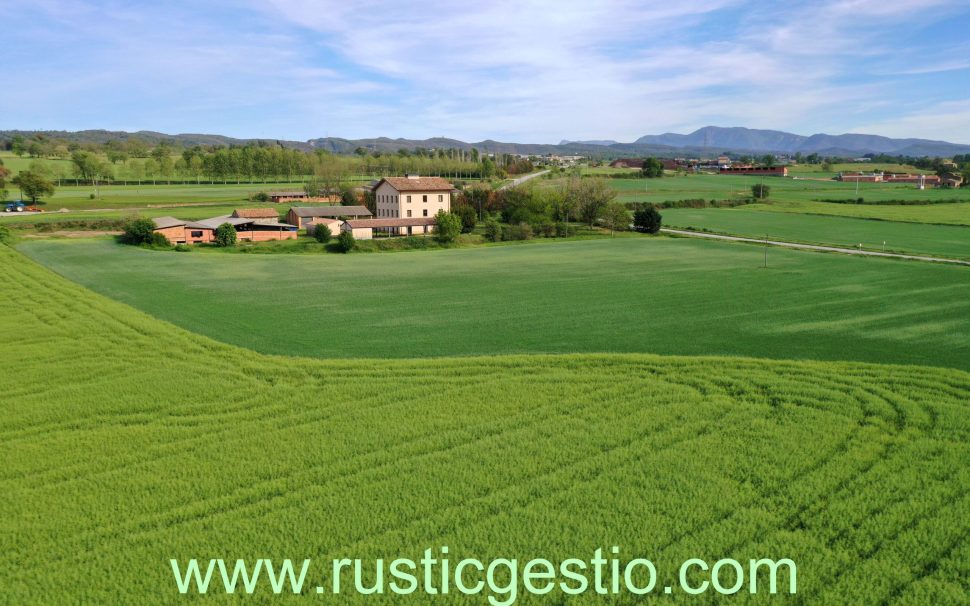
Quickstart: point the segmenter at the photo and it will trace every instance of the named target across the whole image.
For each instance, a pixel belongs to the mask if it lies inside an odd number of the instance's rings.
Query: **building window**
[[[426,208],[424,209],[423,210],[423,216],[426,217],[428,216],[428,209]]]
[[[191,237],[195,238],[199,238],[203,237],[203,232],[201,231],[191,231]]]
[[[422,197],[422,201],[425,202],[429,201],[428,200],[428,196],[427,195],[423,195]]]
[[[443,195],[439,194],[438,197],[438,202],[443,202]]]
[[[412,215],[412,211],[410,209],[408,210],[407,211],[407,217],[409,217],[409,219]]]
[[[406,197],[406,202],[409,203],[411,202],[411,197],[412,196],[408,195]]]

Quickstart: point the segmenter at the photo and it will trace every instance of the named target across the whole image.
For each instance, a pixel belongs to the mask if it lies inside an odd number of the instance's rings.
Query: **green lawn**
[[[508,356],[407,360],[317,360],[265,356],[193,334],[83,289],[0,245],[0,339],[7,371],[0,373],[0,537],[0,588],[10,604],[56,603],[129,604],[197,602],[178,594],[168,559],[247,558],[313,558],[301,595],[273,595],[265,582],[245,603],[306,604],[329,579],[330,559],[419,557],[424,549],[448,545],[452,558],[589,558],[596,548],[621,547],[620,560],[646,556],[656,563],[663,604],[713,603],[717,596],[689,597],[678,588],[678,567],[686,558],[790,558],[798,564],[798,597],[744,596],[746,603],[875,604],[967,604],[970,569],[970,374],[959,370],[838,363],[619,355]],[[31,253],[64,256],[59,272],[82,260],[103,262],[102,289],[122,292],[158,272],[167,288],[153,291],[170,315],[205,316],[222,336],[251,329],[271,349],[298,350],[300,336],[313,332],[320,353],[332,357],[355,353],[358,337],[389,350],[481,350],[474,333],[582,349],[605,333],[622,342],[632,333],[647,343],[659,325],[688,343],[711,331],[779,353],[778,332],[791,355],[816,355],[838,341],[849,354],[866,350],[860,331],[890,350],[938,340],[940,347],[966,345],[966,324],[929,325],[967,317],[964,275],[913,264],[861,261],[822,255],[776,255],[777,271],[757,271],[748,249],[678,242],[626,241],[476,250],[477,260],[458,251],[415,255],[352,255],[342,259],[226,257],[113,249],[103,243],[31,246]],[[341,594],[323,601],[336,604],[428,604],[427,596]],[[603,604],[605,596],[528,596],[520,586],[515,604]],[[363,273],[353,302],[339,286],[352,271]],[[204,603],[240,603],[212,585]],[[699,277],[739,298],[738,304],[697,283]],[[131,264],[136,274],[114,282],[119,264]],[[170,297],[170,292],[208,295],[208,301]],[[268,285],[286,281],[284,293],[272,296]],[[561,316],[561,331],[539,317]],[[854,280],[831,277],[848,266]],[[485,604],[485,594],[460,603]],[[634,603],[628,593],[614,603]]]
[[[764,237],[799,242],[818,243],[854,247],[861,243],[866,249],[883,250],[883,241],[887,251],[918,253],[947,257],[970,259],[970,226],[934,225],[776,212],[755,212],[746,207],[729,209],[662,209],[663,224],[667,227],[689,227],[721,233],[754,237]]]
[[[107,240],[27,242],[20,249],[60,273],[104,294],[209,337],[268,353],[329,357],[416,357],[549,352],[645,352],[692,355],[711,354],[782,358],[892,362],[970,368],[970,273],[967,268],[771,249],[768,269],[761,269],[763,250],[757,246],[678,239],[640,237],[394,254],[308,255],[241,255],[157,252],[121,246]]]
[[[122,210],[89,211],[68,213],[52,212],[36,215],[26,215],[19,213],[0,213],[0,226],[6,226],[12,229],[26,229],[33,225],[42,224],[75,223],[81,221],[118,220],[137,215],[145,217],[174,216],[182,219],[195,220],[230,214],[237,208],[272,208],[284,215],[291,206],[287,204],[256,204],[248,202],[241,202],[237,204],[188,205],[175,207],[126,209]]]

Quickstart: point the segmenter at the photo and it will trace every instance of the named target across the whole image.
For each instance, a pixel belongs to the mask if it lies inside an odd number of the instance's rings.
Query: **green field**
[[[933,225],[775,212],[755,212],[745,207],[729,209],[708,208],[700,209],[665,209],[661,212],[665,227],[695,228],[720,233],[761,238],[766,237],[789,241],[827,244],[852,247],[862,244],[864,248],[879,251],[884,249],[890,251],[927,254],[944,257],[970,259],[970,226]]]
[[[958,604],[970,600],[970,414],[970,374],[958,370],[837,363],[618,355],[512,356],[410,360],[317,360],[265,356],[190,333],[86,290],[0,246],[0,338],[8,370],[0,375],[3,408],[0,430],[3,596],[10,603],[180,603],[168,560],[174,558],[315,558],[302,596],[273,595],[265,584],[249,603],[306,603],[333,558],[419,557],[424,548],[449,545],[453,557],[586,558],[598,547],[621,546],[623,558],[646,556],[658,564],[659,585],[675,585],[678,566],[685,558],[791,558],[798,564],[798,596],[785,601],[809,604]],[[379,308],[413,310],[396,283],[415,277],[403,265],[387,267],[378,300],[356,311],[357,322],[340,321],[325,296],[298,321],[271,338],[282,344],[316,322],[334,327],[326,339],[330,356],[344,356],[356,336],[382,330],[386,351],[401,337],[420,355],[421,332],[452,344],[455,320],[467,312],[447,290],[468,291],[457,269],[488,275],[498,253],[565,249],[553,246],[476,250],[485,262],[456,253],[421,253],[439,276],[436,297],[428,296],[432,283],[412,282],[429,324],[368,320]],[[247,276],[252,289],[293,269],[244,257],[106,250],[102,242],[45,249],[73,259],[95,252],[111,267],[121,261],[170,273],[174,262],[238,262],[240,267],[183,265],[194,281],[211,269]],[[614,336],[650,332],[651,320],[671,313],[670,302],[643,296],[672,284],[638,289],[635,301],[616,286],[647,279],[622,262],[627,278],[612,271],[614,304],[599,300],[600,316],[636,306],[638,323],[611,327]],[[642,241],[667,253],[626,253],[639,263],[662,260],[700,319],[713,313],[689,286],[697,276],[696,258],[679,267],[674,258],[691,254],[691,242]],[[910,266],[946,285],[953,276],[921,265],[879,262],[858,270],[857,286],[919,281]],[[346,266],[373,276],[372,260],[384,264],[413,255],[350,255],[333,268],[308,265],[322,277],[346,276]],[[786,268],[760,274],[766,281],[804,272],[807,263],[855,263],[839,256],[777,255]],[[341,595],[338,604],[427,604],[426,597]],[[519,312],[503,316],[523,341],[552,337]],[[756,279],[745,248],[715,251],[742,263],[733,276],[748,291]],[[233,315],[229,301],[245,290],[219,280],[207,305]],[[255,318],[276,323],[292,300],[283,298],[236,323],[240,330]],[[502,292],[474,304],[482,312],[526,283],[505,271]],[[582,257],[624,257],[622,249],[585,243]],[[585,338],[597,326],[574,314],[567,336]],[[675,591],[663,603],[714,603],[714,596],[690,597]],[[561,274],[560,283],[597,288],[588,275]],[[831,282],[817,286],[836,302],[850,290]],[[871,299],[872,321],[887,317],[889,301]],[[516,604],[544,604],[564,596],[529,597],[520,591]],[[238,603],[240,598],[210,591],[204,603]],[[738,338],[751,325],[727,308],[721,318],[738,321]],[[556,314],[558,293],[543,284],[546,305]],[[786,311],[812,325],[811,306]],[[604,597],[591,593],[567,603],[602,604]],[[783,598],[741,596],[744,603],[774,603]],[[552,262],[537,255],[531,279]],[[202,303],[184,301],[185,314],[199,313]],[[950,290],[925,281],[937,300]],[[849,313],[839,333],[854,339]],[[446,603],[485,604],[483,596]],[[924,307],[917,288],[909,310]],[[815,325],[810,333],[826,339],[826,327]],[[684,342],[700,334],[684,325]],[[916,331],[919,323],[910,315],[906,331]],[[629,594],[614,603],[632,604]]]
[[[744,205],[744,210],[750,210],[804,214],[816,214],[893,221],[950,225],[959,225],[970,226],[970,202],[950,203],[940,203],[921,205],[851,204],[802,201],[774,201],[769,203]]]
[[[90,199],[95,190],[92,186],[58,186],[54,196],[43,200],[42,208],[49,212],[65,208],[72,210],[140,208],[156,205],[174,205],[208,203],[247,203],[249,195],[261,191],[292,190],[302,190],[303,183],[286,184],[166,185],[105,185],[100,187],[100,198]],[[11,198],[16,198],[18,194],[15,186],[8,184],[8,189]]]
[[[518,353],[635,352],[693,355],[706,354],[924,364],[970,369],[970,275],[968,268],[770,249],[768,269],[762,269],[763,250],[758,246],[679,239],[640,237],[395,254],[318,255],[256,255],[184,253],[135,249],[106,240],[25,242],[20,249],[59,273],[104,294],[208,337],[268,353],[328,357],[415,357]]]
[[[821,200],[835,200],[854,199],[860,197],[869,202],[892,200],[942,201],[951,200],[970,202],[970,188],[917,190],[913,185],[878,183],[860,183],[857,195],[855,183],[844,183],[828,179],[765,177],[693,174],[686,176],[669,176],[658,179],[609,179],[610,185],[618,191],[619,200],[627,202],[660,202],[695,198],[726,200],[739,200],[751,197],[751,186],[763,182],[770,187],[770,199],[785,202],[809,202]]]

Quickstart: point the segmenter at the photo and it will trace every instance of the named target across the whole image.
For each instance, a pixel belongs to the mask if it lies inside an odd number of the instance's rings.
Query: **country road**
[[[512,180],[511,182],[500,187],[499,190],[503,190],[511,187],[515,187],[524,183],[531,179],[539,177],[549,172],[549,169],[529,174]]]
[[[949,258],[881,252],[839,247],[806,244],[717,234],[676,229],[662,228],[660,232],[676,235],[729,241],[762,244],[794,249],[841,253],[853,255],[882,257],[970,266],[970,261]]]

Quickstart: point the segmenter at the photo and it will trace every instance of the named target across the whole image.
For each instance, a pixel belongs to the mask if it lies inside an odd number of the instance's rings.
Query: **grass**
[[[730,209],[663,209],[662,213],[664,225],[670,227],[690,227],[721,233],[754,237],[765,237],[799,242],[818,243],[854,247],[861,243],[865,249],[882,250],[884,241],[886,250],[946,257],[970,259],[970,226],[931,225],[885,221],[877,221],[831,216],[807,215],[777,212],[757,212],[745,207]]]
[[[880,183],[860,183],[857,195],[856,184],[846,183],[825,179],[820,180],[766,177],[764,183],[771,187],[771,199],[786,202],[811,202],[821,200],[839,200],[862,197],[869,202],[897,200],[937,202],[946,201],[970,201],[970,188],[917,190],[913,185]],[[626,202],[659,202],[694,198],[715,199],[742,199],[751,197],[751,186],[762,183],[762,177],[731,175],[699,175],[669,176],[657,179],[608,179],[609,184],[618,191],[618,200]],[[557,183],[555,179],[545,183]]]
[[[34,230],[37,225],[46,224],[69,224],[107,220],[121,220],[135,215],[145,217],[176,216],[181,219],[194,220],[229,214],[237,208],[272,208],[282,213],[288,211],[290,205],[260,204],[241,202],[237,204],[223,205],[219,204],[211,205],[182,206],[175,208],[147,208],[65,213],[47,213],[35,215],[25,215],[18,213],[0,213],[0,226],[5,226],[13,230]]]
[[[970,472],[970,374],[956,370],[839,363],[615,355],[512,356],[410,360],[315,360],[265,356],[190,333],[84,289],[0,246],[0,322],[0,337],[10,372],[0,373],[0,458],[3,594],[12,603],[150,603],[179,601],[168,563],[169,558],[315,558],[307,586],[317,585],[330,558],[417,557],[425,548],[449,545],[454,561],[463,556],[565,559],[613,545],[658,563],[659,585],[676,585],[678,563],[689,557],[789,557],[799,565],[797,604],[965,603],[970,597],[964,581],[970,573]],[[333,323],[331,355],[373,326]],[[426,603],[425,598],[344,595],[340,604]],[[275,596],[263,585],[253,603],[305,603],[309,596]],[[425,306],[437,318],[456,313],[452,297]],[[469,260],[432,253],[427,261],[438,269]],[[421,335],[416,326],[403,324],[390,328],[405,339]],[[236,603],[238,597],[209,593],[206,603]],[[675,593],[665,603],[697,604],[697,598]],[[603,598],[592,593],[570,602],[598,605]],[[312,324],[304,321],[279,335],[282,340]],[[520,593],[518,604],[549,603]],[[309,320],[331,322],[320,308]],[[357,310],[362,321],[375,310]]]
[[[690,355],[706,354],[920,364],[970,369],[970,282],[966,268],[771,249],[768,269],[762,269],[762,248],[749,245],[662,238],[639,237],[394,254],[326,255],[238,255],[144,251],[106,241],[26,241],[20,249],[65,276],[99,292],[208,337],[267,353],[327,357],[371,357],[394,358],[525,353],[638,352]]]
[[[804,214],[816,214],[892,221],[970,226],[970,202],[950,203],[938,203],[926,205],[867,205],[802,201],[769,201],[768,203],[746,205],[745,210],[750,210]]]

